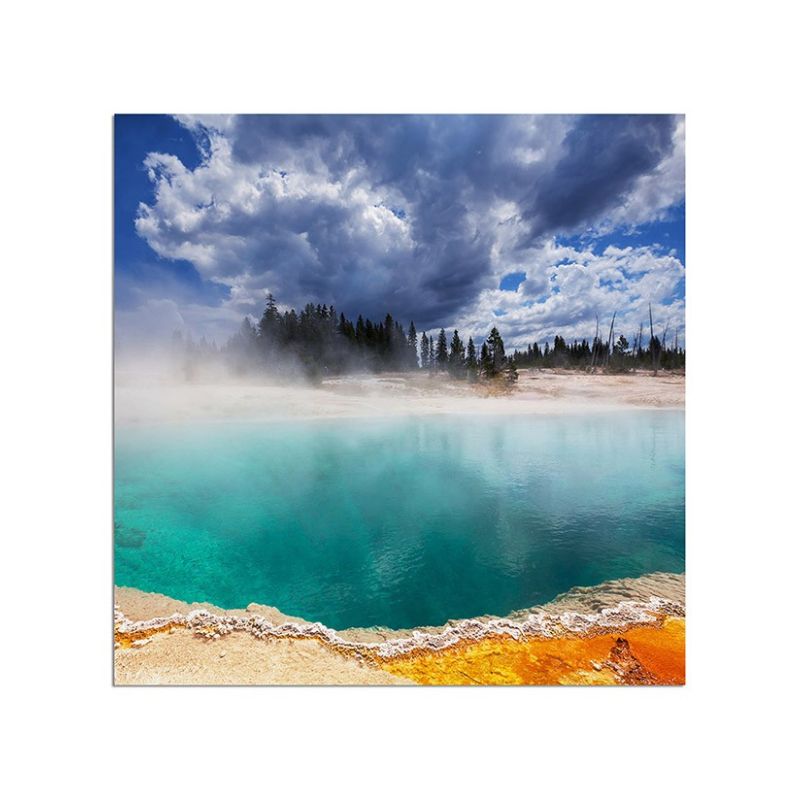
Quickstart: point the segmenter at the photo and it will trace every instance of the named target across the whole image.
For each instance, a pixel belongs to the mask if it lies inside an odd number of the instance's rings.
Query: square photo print
[[[114,118],[114,685],[682,685],[685,680],[685,243],[684,117],[672,115],[119,115]]]

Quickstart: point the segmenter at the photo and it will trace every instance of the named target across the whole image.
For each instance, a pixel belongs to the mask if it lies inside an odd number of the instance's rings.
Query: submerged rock
[[[115,523],[114,530],[114,538],[116,546],[127,548],[141,548],[146,540],[146,532],[136,528],[124,526],[119,523]]]

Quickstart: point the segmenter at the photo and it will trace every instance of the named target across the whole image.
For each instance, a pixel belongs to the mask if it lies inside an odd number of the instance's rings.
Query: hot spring
[[[568,589],[656,571],[684,571],[684,412],[635,410],[596,414],[506,416],[446,416],[255,423],[229,422],[118,426],[115,438],[115,584],[231,609],[256,602],[339,629],[354,626],[415,627],[486,614],[501,615],[545,602]]]

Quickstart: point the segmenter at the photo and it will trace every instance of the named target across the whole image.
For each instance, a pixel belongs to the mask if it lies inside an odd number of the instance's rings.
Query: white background
[[[788,796],[793,718],[788,712],[800,675],[789,649],[797,626],[797,325],[797,30],[784,3],[728,4],[612,2],[511,3],[343,2],[283,4],[138,1],[134,3],[27,3],[5,8],[2,38],[2,302],[3,446],[2,555],[5,782],[14,785],[10,797],[113,796],[119,797],[382,796],[530,796],[563,797]],[[688,687],[681,689],[112,689],[110,644],[111,526],[112,114],[116,112],[235,112],[291,112],[683,112],[687,113],[688,427]]]

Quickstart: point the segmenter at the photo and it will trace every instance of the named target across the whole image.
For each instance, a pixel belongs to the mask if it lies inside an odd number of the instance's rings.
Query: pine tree
[[[466,365],[468,369],[474,369],[477,365],[476,351],[474,343],[472,337],[469,337],[466,354]]]
[[[417,334],[413,320],[410,323],[408,337],[408,349],[409,353],[408,360],[409,366],[413,369],[418,368]]]
[[[503,368],[503,373],[506,380],[509,384],[517,383],[518,378],[518,374],[516,366],[513,359],[508,359]]]
[[[266,306],[258,326],[260,336],[270,340],[276,337],[280,327],[281,319],[277,308],[275,299],[271,292],[267,295]]]
[[[391,343],[394,326],[394,322],[391,314],[387,313],[383,324],[383,328],[385,332],[385,343],[387,350]]]
[[[463,372],[464,364],[464,347],[461,341],[457,330],[455,330],[451,341],[449,359],[448,364],[451,374],[458,376]]]
[[[471,336],[468,341],[466,353],[466,364],[467,376],[470,381],[475,381],[477,377],[478,366],[475,345]]]
[[[424,331],[421,338],[420,352],[421,350],[421,367],[426,370],[429,366],[430,358],[429,339]]]
[[[486,377],[490,377],[494,375],[494,368],[486,340],[482,345],[479,365],[481,373]]]
[[[444,329],[442,328],[439,335],[436,348],[436,364],[439,369],[445,369],[448,361],[448,348],[446,335]]]
[[[487,342],[489,353],[495,373],[504,365],[506,359],[503,341],[496,326],[491,329]]]
[[[275,361],[280,355],[282,332],[283,328],[281,315],[278,311],[274,296],[270,292],[267,297],[265,310],[258,324],[258,339],[260,348],[265,358],[270,361]]]

